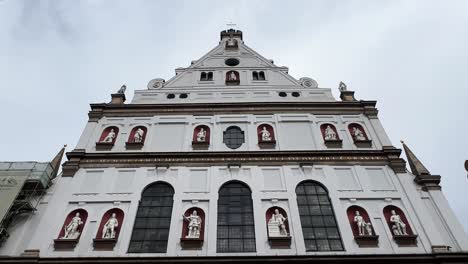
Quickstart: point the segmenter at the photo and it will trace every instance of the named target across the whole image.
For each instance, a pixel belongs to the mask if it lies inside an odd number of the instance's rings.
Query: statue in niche
[[[339,86],[339,90],[340,92],[347,91],[347,86],[344,82],[340,82]]]
[[[332,129],[330,125],[327,125],[327,126],[324,132],[325,134],[325,140],[338,140],[337,135],[333,129]]]
[[[115,230],[118,226],[119,225],[118,221],[116,217],[116,213],[112,213],[111,217],[109,219],[105,224],[102,231],[102,238],[105,239],[114,239],[116,235],[116,230]]]
[[[124,94],[126,89],[126,85],[122,85],[121,88],[116,92],[119,94]]]
[[[197,142],[205,142],[206,140],[206,132],[202,126],[197,134]]]
[[[137,143],[141,143],[143,141],[144,131],[142,128],[138,128],[134,135],[134,142]]]
[[[232,70],[229,75],[229,80],[232,81],[236,81],[237,79],[236,75]]]
[[[394,235],[408,235],[406,229],[406,224],[402,221],[400,216],[397,214],[396,214],[395,210],[391,210],[391,214],[390,221],[392,224],[392,231]]]
[[[276,210],[275,208],[274,212],[268,222],[268,233],[269,237],[281,237],[288,236],[288,232],[287,231],[285,222],[287,221],[287,218],[282,215],[277,208]]]
[[[262,141],[270,141],[272,140],[270,132],[267,130],[265,126],[263,126],[263,130],[262,128],[261,133]]]
[[[352,129],[352,133],[355,140],[358,141],[363,141],[367,140],[367,139],[364,134],[363,131],[362,131],[357,127],[353,127]]]
[[[236,47],[237,45],[237,40],[233,39],[234,38],[229,38],[226,43],[226,46],[229,47]]]
[[[372,236],[373,234],[370,221],[369,223],[367,223],[365,222],[363,217],[360,215],[359,211],[355,211],[355,214],[354,221],[356,224],[358,228],[358,232],[359,236],[363,236],[367,235],[368,236]]]
[[[64,231],[64,236],[60,239],[78,239],[79,235],[80,237],[80,233],[78,230],[79,226],[83,224],[82,220],[81,220],[79,212],[76,213],[76,214],[66,226],[65,224]]]
[[[195,210],[194,209],[191,215],[187,217],[188,216],[183,215],[183,219],[189,222],[188,227],[188,233],[185,238],[200,238],[201,225],[202,221],[200,216],[197,215],[197,211]]]
[[[108,143],[113,142],[114,138],[116,137],[116,133],[115,133],[114,129],[111,129],[109,133],[107,135],[102,141],[102,142],[106,142]]]

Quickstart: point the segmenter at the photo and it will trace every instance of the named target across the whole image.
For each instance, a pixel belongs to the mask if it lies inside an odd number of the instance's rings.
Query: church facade
[[[439,185],[441,177],[430,173],[404,142],[407,161],[400,157],[402,150],[392,144],[379,119],[375,101],[356,100],[353,92],[343,83],[339,84],[340,100],[335,99],[329,88],[320,88],[314,79],[305,77],[297,79],[288,74],[288,68],[275,65],[273,61],[265,58],[246,45],[241,31],[230,29],[221,32],[219,44],[204,56],[184,68],[177,68],[175,76],[169,80],[152,79],[145,90],[136,90],[131,103],[126,103],[125,86],[112,96],[110,103],[91,104],[88,122],[75,148],[67,154],[67,160],[62,166],[62,174],[44,196],[35,214],[11,225],[8,239],[0,246],[0,262],[81,263],[256,262],[369,263],[468,263],[468,238],[445,198]]]

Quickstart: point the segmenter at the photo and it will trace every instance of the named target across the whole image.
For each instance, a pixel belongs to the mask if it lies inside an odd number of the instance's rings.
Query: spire
[[[56,177],[58,173],[61,163],[65,150],[65,149],[67,146],[68,145],[64,145],[63,147],[57,154],[50,163],[53,169],[53,172],[51,177],[52,179]]]
[[[410,166],[411,170],[412,173],[417,176],[420,175],[430,175],[430,173],[427,169],[422,163],[403,141],[404,140],[401,140],[408,162]]]
[[[414,181],[421,186],[424,191],[433,190],[441,190],[440,184],[439,186],[441,177],[438,175],[432,175],[428,170],[416,156],[402,140],[401,141],[412,173],[415,177]]]

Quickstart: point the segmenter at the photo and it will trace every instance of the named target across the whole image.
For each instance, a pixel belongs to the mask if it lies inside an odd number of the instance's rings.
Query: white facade
[[[362,163],[345,159],[329,161],[325,158],[312,163],[292,161],[280,165],[278,161],[244,162],[234,165],[205,162],[147,166],[129,163],[108,165],[107,161],[83,160],[72,177],[59,177],[45,196],[36,214],[17,221],[10,229],[11,236],[0,249],[0,255],[19,256],[24,250],[39,249],[41,257],[182,256],[271,255],[344,255],[367,254],[427,254],[450,247],[450,252],[468,252],[468,239],[440,190],[425,190],[414,181],[415,174],[395,170],[388,164],[371,164],[363,157]],[[218,46],[187,68],[178,68],[174,77],[163,84],[159,79],[151,80],[147,90],[137,90],[130,105],[151,109],[152,105],[204,105],[208,110],[201,113],[174,114],[170,112],[152,115],[151,111],[127,114],[124,106],[118,114],[90,119],[75,148],[90,155],[106,154],[108,159],[131,153],[143,158],[146,153],[180,152],[181,158],[190,153],[231,153],[260,152],[297,153],[338,151],[336,155],[365,152],[372,155],[392,145],[376,115],[323,104],[347,104],[333,99],[330,89],[321,88],[311,79],[297,80],[288,74],[288,68],[276,66],[246,46],[238,35],[231,35],[238,43],[238,49],[226,49],[227,33],[221,40]],[[234,253],[217,253],[218,191],[223,184],[233,180],[245,183],[252,192],[254,215],[256,252]],[[174,188],[173,207],[166,253],[127,253],[142,192],[149,184],[159,181],[166,182]],[[340,251],[306,251],[296,195],[296,186],[307,179],[321,183],[328,190],[344,250]],[[204,243],[201,249],[182,249],[181,242],[183,221],[182,214],[188,209],[195,206],[202,209],[206,215]],[[98,251],[93,248],[93,241],[98,231],[102,216],[111,208],[120,208],[125,214],[114,250]],[[265,219],[266,210],[274,206],[281,207],[287,213],[291,239],[290,248],[272,249],[269,243]],[[346,210],[354,204],[367,210],[375,232],[379,237],[377,247],[361,247],[355,241]],[[68,214],[78,208],[87,210],[88,216],[77,246],[69,250],[55,250],[54,244]],[[416,238],[416,243],[411,246],[400,246],[394,239],[383,212],[387,205],[396,206],[403,211]],[[317,103],[316,110],[303,110],[300,105],[284,111],[278,110],[231,113],[214,110],[207,115],[213,105],[246,104],[250,103],[279,103],[271,109],[280,109],[282,103]],[[229,126],[238,126],[244,133],[246,142],[236,149],[229,149],[223,141],[223,134]],[[205,125],[210,128],[210,144],[206,150],[192,147],[193,132],[198,125]],[[272,125],[277,143],[271,148],[259,147],[257,127],[262,124]],[[321,130],[321,124],[333,124],[343,144],[338,148],[331,148],[325,144]],[[130,137],[131,130],[139,125],[148,128],[142,149],[127,149],[126,144]],[[109,149],[102,150],[96,147],[105,129],[113,125],[119,129],[114,145]],[[370,147],[356,145],[348,128],[350,124],[360,124],[371,143]],[[239,85],[226,85],[226,73],[233,70],[239,72]],[[200,81],[201,72],[213,72],[213,80]],[[227,58],[238,58],[239,66],[228,66],[224,63]],[[264,72],[265,80],[254,80],[252,71]],[[280,91],[286,93],[285,97],[279,95]],[[186,98],[180,98],[180,94],[187,94]],[[167,97],[174,93],[173,100]]]

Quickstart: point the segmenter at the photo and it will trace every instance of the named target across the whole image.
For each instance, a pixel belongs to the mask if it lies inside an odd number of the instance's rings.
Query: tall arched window
[[[230,182],[223,185],[219,191],[218,205],[217,240],[217,252],[221,253],[226,252],[256,252],[253,207],[250,189],[245,184],[238,182]]]
[[[312,181],[304,181],[297,186],[296,189],[297,200],[303,233],[306,251],[339,251],[343,250],[341,238],[330,199],[327,191],[323,186],[316,182]]]
[[[167,247],[172,210],[174,190],[169,184],[162,182],[156,182],[147,186],[143,192],[139,205],[128,252],[131,253],[164,253],[167,251]]]

